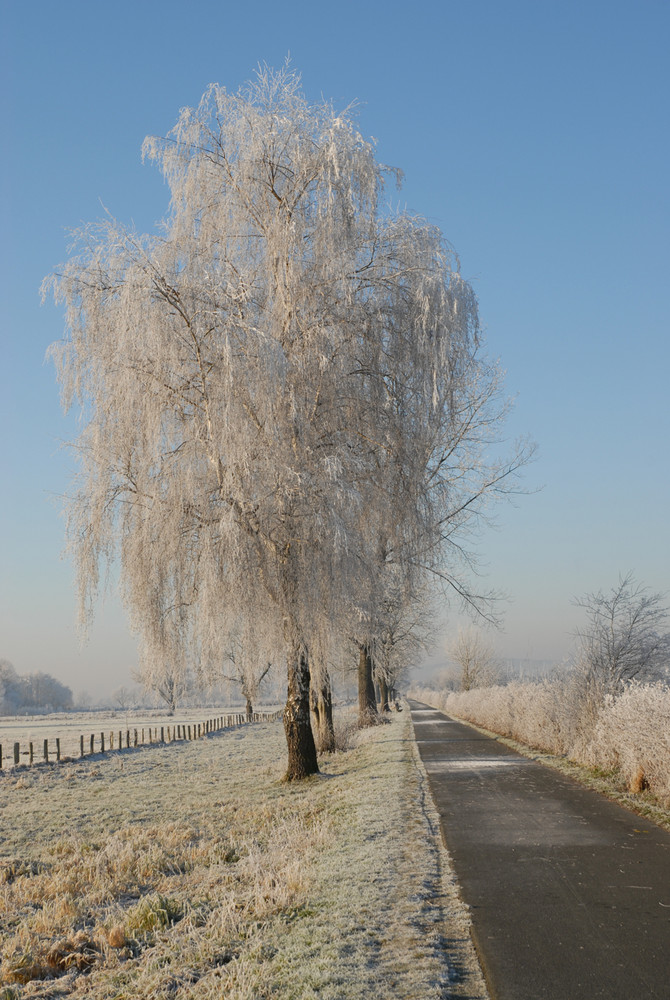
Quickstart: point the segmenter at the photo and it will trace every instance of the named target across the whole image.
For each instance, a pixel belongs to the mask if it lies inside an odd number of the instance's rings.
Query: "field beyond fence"
[[[25,737],[17,740],[7,739],[0,743],[0,770],[43,763],[67,761],[95,754],[114,752],[151,745],[195,740],[220,731],[258,722],[273,721],[281,717],[281,710],[272,712],[231,713],[200,721],[192,719],[178,723],[146,724],[131,727],[125,722],[123,727],[103,725],[103,719],[93,730],[93,723],[86,730],[82,723],[77,733],[73,728],[71,719],[59,725],[54,721],[51,734],[37,738]],[[39,720],[44,733],[44,723],[48,724],[48,718]],[[59,731],[59,735],[54,735],[54,730]]]

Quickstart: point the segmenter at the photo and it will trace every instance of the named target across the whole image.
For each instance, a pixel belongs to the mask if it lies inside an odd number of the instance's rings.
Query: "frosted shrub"
[[[646,786],[665,801],[670,802],[670,689],[662,683],[629,686],[619,697],[608,696],[591,738],[582,751],[581,761],[589,765],[618,770],[632,791],[640,791]]]
[[[564,755],[576,762],[618,773],[631,791],[638,792],[646,788],[670,803],[670,689],[663,683],[630,686],[621,693],[596,699],[584,673],[576,669],[563,676],[539,682],[514,682],[508,685],[474,689],[460,693],[417,690],[411,695],[451,715],[547,752]]]
[[[451,693],[440,698],[440,705],[446,712],[504,735],[554,753],[564,753],[574,737],[574,726],[566,705],[566,685],[560,681],[546,681],[539,683],[529,683],[515,682],[508,685],[473,689],[467,692]]]

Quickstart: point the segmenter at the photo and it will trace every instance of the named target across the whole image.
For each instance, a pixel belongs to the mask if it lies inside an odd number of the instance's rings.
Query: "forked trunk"
[[[386,679],[382,674],[379,679],[380,697],[380,701],[381,705],[380,709],[381,713],[389,711],[389,688]]]
[[[301,646],[292,651],[288,659],[288,681],[287,700],[283,715],[283,719],[288,751],[288,766],[286,776],[287,781],[298,780],[319,772],[315,743],[310,722],[310,675],[308,658],[306,649]]]
[[[360,727],[374,725],[378,718],[373,677],[373,665],[369,647],[366,643],[360,647],[358,672],[359,717],[358,722]]]
[[[332,752],[335,748],[335,735],[333,717],[332,692],[329,674],[326,672],[324,680],[320,686],[319,692],[320,714],[320,747],[323,752]]]
[[[310,703],[312,714],[317,748],[319,753],[330,752],[335,749],[335,739],[332,706],[332,695],[330,679],[327,669],[324,668],[319,680],[313,677],[310,689]]]

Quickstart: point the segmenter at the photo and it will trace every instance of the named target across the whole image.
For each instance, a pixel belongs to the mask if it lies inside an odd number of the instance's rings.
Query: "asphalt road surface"
[[[497,741],[418,702],[410,702],[416,737],[463,897],[471,910],[474,940],[492,997],[497,1000],[670,1000],[670,834],[554,770],[519,755]]]

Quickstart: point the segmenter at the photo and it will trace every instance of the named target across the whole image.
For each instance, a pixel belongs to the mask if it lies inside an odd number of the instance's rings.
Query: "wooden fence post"
[[[104,732],[101,732],[100,736],[101,748],[101,752],[104,753],[105,751],[105,737]]]
[[[29,742],[29,764],[32,765],[33,763],[34,751],[33,746],[33,742]]]
[[[45,762],[48,762],[49,758],[48,751],[48,739],[45,739],[43,748],[44,758]]]
[[[18,766],[20,759],[20,744],[15,741],[13,750],[14,754],[14,764]]]
[[[94,734],[90,734],[90,753],[93,754],[94,752]]]
[[[60,761],[61,757],[60,738],[56,738],[56,755],[57,761]]]

